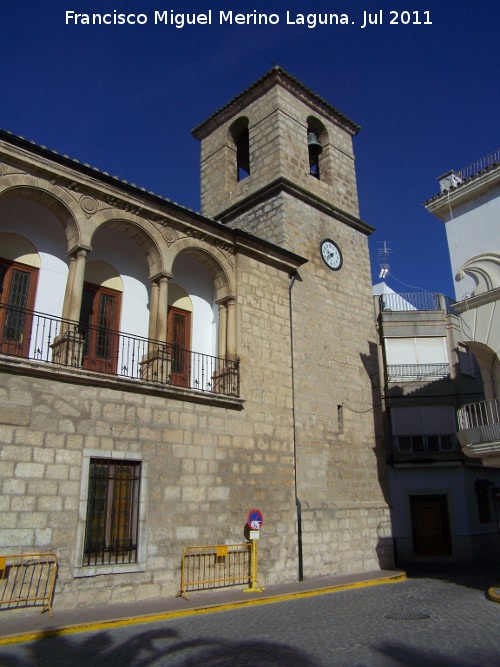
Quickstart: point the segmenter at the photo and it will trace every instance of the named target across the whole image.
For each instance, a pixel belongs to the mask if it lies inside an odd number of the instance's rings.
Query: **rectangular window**
[[[388,382],[396,382],[439,378],[447,376],[450,371],[445,337],[413,337],[411,338],[386,338],[385,343],[387,367]]]
[[[36,286],[37,270],[31,267],[9,262],[0,261],[0,352],[26,357],[28,356],[32,318],[32,312]]]
[[[415,364],[438,363],[448,363],[448,358],[446,344],[446,339],[443,337],[414,337],[410,338],[387,338],[385,342],[386,346],[387,364]]]
[[[87,507],[83,562],[84,566],[125,564],[138,562],[139,512],[141,463],[137,461],[90,458]]]
[[[491,523],[492,519],[489,492],[489,485],[476,482],[475,485],[475,489],[477,506],[479,522],[480,524]]]
[[[391,415],[394,449],[401,453],[416,453],[446,451],[452,451],[456,449],[456,429],[455,412],[452,406],[415,406],[407,408],[399,407],[391,408]]]

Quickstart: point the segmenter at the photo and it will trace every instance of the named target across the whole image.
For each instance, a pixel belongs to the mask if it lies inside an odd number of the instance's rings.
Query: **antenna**
[[[391,253],[391,249],[387,247],[387,243],[385,240],[383,243],[383,247],[380,247],[378,251],[377,258],[380,265],[380,269],[379,278],[385,279],[389,273],[390,267],[388,260]]]

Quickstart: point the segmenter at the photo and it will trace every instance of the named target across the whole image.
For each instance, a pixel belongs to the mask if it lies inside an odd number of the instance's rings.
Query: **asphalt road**
[[[399,583],[338,592],[311,597],[190,616],[159,622],[63,636],[0,648],[0,667],[90,667],[96,665],[111,667],[299,667],[370,666],[500,667],[500,605],[486,598],[484,588],[473,580],[453,581],[430,577],[424,573]]]

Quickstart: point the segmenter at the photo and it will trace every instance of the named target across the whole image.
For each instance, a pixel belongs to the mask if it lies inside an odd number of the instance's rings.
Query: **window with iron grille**
[[[122,461],[114,459],[106,459],[90,458],[86,527],[85,532],[83,562],[83,566],[133,563],[137,563],[138,543],[139,509],[141,464],[136,461]]]

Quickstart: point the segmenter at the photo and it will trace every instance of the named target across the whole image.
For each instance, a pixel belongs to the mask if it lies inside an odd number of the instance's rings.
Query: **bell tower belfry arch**
[[[255,211],[257,200],[269,202],[278,192],[289,192],[298,197],[316,199],[316,205],[348,218],[351,224],[360,224],[352,139],[360,129],[356,124],[279,67],[275,66],[272,70],[193,130],[193,136],[201,141],[201,208],[203,214],[233,226],[242,227],[269,240],[274,240],[286,231],[279,220],[283,211],[259,209],[259,221],[254,220],[250,210]],[[311,137],[315,138],[320,150],[318,158],[319,173],[311,173]],[[372,229],[365,225],[365,232]]]
[[[290,318],[292,330],[293,396],[299,544],[307,576],[359,572],[392,565],[392,546],[385,476],[385,456],[377,436],[380,406],[376,336],[372,300],[368,237],[374,229],[360,219],[352,139],[361,128],[278,66],[273,69],[197,127],[192,135],[201,141],[201,213],[231,227],[242,229],[308,259],[290,284]]]

